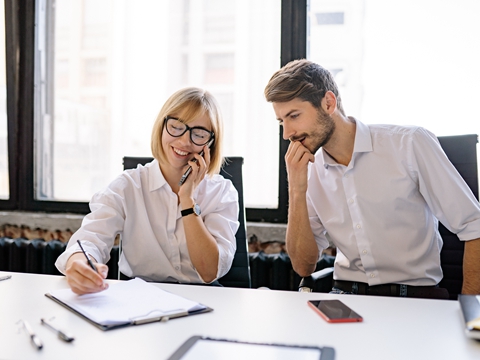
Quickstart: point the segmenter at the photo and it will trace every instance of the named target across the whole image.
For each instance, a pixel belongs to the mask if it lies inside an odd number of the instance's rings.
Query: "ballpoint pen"
[[[25,329],[30,337],[32,344],[39,350],[43,348],[43,345],[40,339],[33,331],[31,327],[27,321],[23,320],[22,320]]]
[[[74,337],[70,334],[66,333],[55,328],[50,324],[47,322],[42,318],[41,321],[42,324],[46,326],[52,330],[57,333],[58,337],[62,340],[66,342],[70,342],[74,340]]]
[[[85,256],[89,264],[94,271],[98,273],[98,271],[96,267],[88,256],[84,249],[83,248],[81,244],[80,240],[77,240],[77,242],[80,247],[80,248]]]
[[[13,276],[9,275],[5,275],[7,276],[0,276],[0,281],[7,280],[11,278]]]

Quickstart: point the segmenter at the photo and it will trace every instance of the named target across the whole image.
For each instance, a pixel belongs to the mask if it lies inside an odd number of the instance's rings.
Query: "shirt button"
[[[179,266],[176,266],[175,269],[178,270],[179,270]]]
[[[367,254],[367,252],[368,251],[364,250],[363,249],[362,254]]]
[[[375,276],[375,274],[371,273],[370,276],[372,278],[376,277]]]
[[[361,227],[360,223],[359,225],[358,223],[356,226],[357,229],[360,229]]]
[[[349,199],[349,203],[352,204],[354,203],[354,200],[353,199]]]

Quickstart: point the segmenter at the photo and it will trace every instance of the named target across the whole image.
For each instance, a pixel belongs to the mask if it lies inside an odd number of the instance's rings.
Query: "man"
[[[273,75],[265,89],[266,100],[272,103],[276,116],[283,128],[283,137],[291,141],[285,157],[289,184],[289,208],[286,243],[294,270],[302,277],[310,275],[314,270],[320,254],[329,244],[326,234],[337,249],[334,273],[334,292],[433,298],[448,298],[448,292],[436,286],[442,278],[439,255],[443,242],[437,230],[439,220],[465,243],[463,294],[480,294],[480,205],[466,184],[447,158],[434,135],[423,128],[389,125],[366,125],[354,118],[345,115],[337,86],[331,74],[319,65],[306,60],[297,60],[289,63]],[[403,103],[416,100],[407,97]]]

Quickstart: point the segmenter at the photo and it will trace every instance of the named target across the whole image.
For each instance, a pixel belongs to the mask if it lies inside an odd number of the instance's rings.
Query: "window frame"
[[[5,6],[7,86],[8,150],[10,195],[8,200],[0,200],[0,210],[29,211],[55,213],[70,213],[87,214],[89,210],[88,202],[76,202],[41,200],[35,200],[35,128],[34,124],[35,102],[35,33],[37,1],[5,0]],[[307,0],[281,0],[281,61],[279,67],[295,59],[305,58],[307,53]],[[247,221],[258,222],[287,223],[288,200],[287,177],[284,156],[288,146],[288,141],[283,140],[283,130],[280,126],[279,143],[279,176],[278,209],[246,208]],[[53,0],[44,0],[48,3]]]

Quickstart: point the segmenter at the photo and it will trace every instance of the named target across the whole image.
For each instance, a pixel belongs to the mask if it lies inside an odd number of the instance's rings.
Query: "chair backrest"
[[[225,159],[225,163],[221,170],[220,174],[227,179],[231,180],[238,193],[239,201],[239,219],[240,225],[236,235],[236,243],[237,247],[231,268],[228,273],[218,280],[223,286],[230,287],[250,288],[251,284],[250,271],[248,255],[248,249],[246,231],[246,221],[243,191],[243,174],[242,170],[243,164],[243,157],[229,157]],[[124,170],[129,169],[136,168],[138,164],[144,165],[154,159],[151,157],[123,157]]]
[[[475,134],[471,135],[463,135],[438,137],[440,143],[447,156],[470,188],[477,199],[479,198],[479,193],[477,159],[477,150],[478,136]],[[459,240],[457,236],[440,224],[439,229],[441,235],[444,243],[441,252],[441,263],[444,276],[439,286],[448,289],[450,295],[450,299],[457,300],[457,297],[461,290],[463,279],[463,264],[464,242]]]

